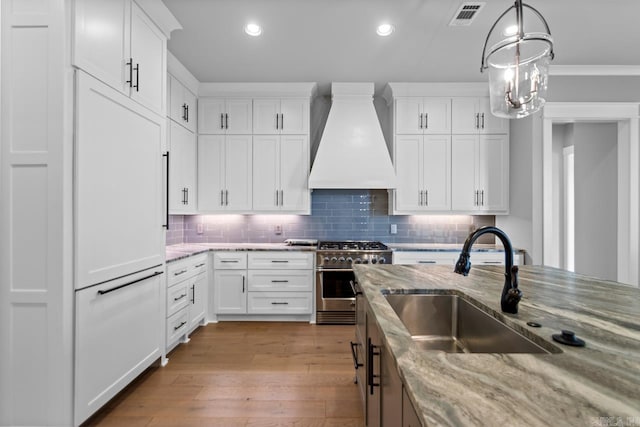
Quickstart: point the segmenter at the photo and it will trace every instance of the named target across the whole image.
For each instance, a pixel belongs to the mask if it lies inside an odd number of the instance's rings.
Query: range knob
[[[366,259],[366,258],[362,260],[363,265],[364,264],[368,264],[369,263],[369,259]]]
[[[359,258],[356,258],[354,262],[355,264],[359,264],[363,261]]]
[[[380,264],[384,264],[386,261],[387,260],[383,257],[379,257],[378,259],[378,263]]]
[[[324,262],[328,263],[330,260],[331,259],[327,256],[324,257]]]
[[[338,260],[338,262],[343,263],[345,262],[345,258],[344,257],[340,257]]]
[[[371,261],[372,264],[376,264],[377,262],[377,258],[372,258]]]
[[[332,257],[330,261],[333,263],[336,263],[337,261],[337,257],[333,256],[335,257]]]
[[[350,264],[353,263],[353,259],[351,257],[347,257],[346,260],[346,262]]]

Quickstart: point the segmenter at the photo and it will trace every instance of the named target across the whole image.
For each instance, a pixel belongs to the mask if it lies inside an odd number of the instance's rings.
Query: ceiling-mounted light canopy
[[[482,55],[481,72],[488,68],[489,75],[491,112],[496,116],[506,118],[521,118],[536,112],[544,105],[547,88],[549,65],[554,56],[552,40],[548,24],[542,15],[535,9],[520,0],[516,0],[513,6],[507,9],[496,21],[491,28],[485,41]],[[515,9],[517,30],[515,34],[504,39],[492,46],[488,54],[486,52],[490,36],[497,25],[512,9]],[[524,33],[524,7],[528,8],[543,22],[546,32],[538,32]]]

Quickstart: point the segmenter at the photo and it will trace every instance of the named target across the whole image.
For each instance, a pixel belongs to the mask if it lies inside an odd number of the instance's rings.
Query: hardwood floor
[[[364,426],[361,402],[357,386],[353,383],[354,373],[349,344],[354,332],[354,326],[330,325],[311,325],[307,323],[222,322],[199,328],[192,336],[189,343],[180,345],[168,355],[170,363],[164,368],[150,368],[124,390],[88,421],[83,426],[106,426],[245,427],[360,427]]]

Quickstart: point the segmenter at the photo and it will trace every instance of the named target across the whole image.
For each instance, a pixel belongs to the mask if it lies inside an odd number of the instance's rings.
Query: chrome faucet
[[[486,226],[478,229],[471,233],[467,238],[453,272],[467,276],[471,268],[470,253],[471,247],[478,237],[488,233],[496,235],[501,241],[504,247],[505,253],[505,281],[502,292],[501,299],[501,308],[503,312],[516,314],[518,311],[518,304],[524,294],[518,289],[518,267],[513,265],[513,249],[510,241],[508,237],[503,231],[496,227],[492,226]]]

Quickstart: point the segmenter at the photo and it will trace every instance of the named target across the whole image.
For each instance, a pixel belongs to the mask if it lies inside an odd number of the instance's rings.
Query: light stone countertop
[[[453,273],[449,266],[384,265],[373,266],[355,265],[354,271],[382,333],[383,345],[390,349],[413,404],[424,426],[542,426],[559,425],[582,426],[640,426],[640,289],[612,282],[602,281],[556,269],[536,266],[521,266],[520,271],[520,287],[524,294],[517,315],[505,314],[500,311],[500,297],[504,279],[504,267],[473,266],[468,277]],[[382,294],[381,289],[418,289],[453,292],[474,300],[492,315],[537,342],[544,340],[545,346],[555,345],[563,351],[557,354],[454,354],[437,351],[422,351],[414,345],[408,332]],[[562,329],[572,330],[587,343],[585,348],[568,347],[554,342],[550,337]],[[533,328],[526,325],[527,320],[542,323],[542,328]]]
[[[168,263],[209,251],[316,251],[316,246],[291,246],[284,243],[184,243],[180,244],[166,246],[166,262]],[[462,248],[462,244],[426,244],[414,243],[404,244],[384,243],[393,251],[418,251],[441,252],[460,252]],[[502,245],[477,244],[472,247],[472,252],[504,252]],[[514,249],[514,251],[519,252],[523,251],[519,249]]]
[[[187,243],[183,244],[171,245],[166,247],[166,261],[167,263],[186,258],[193,255],[210,251],[316,251],[316,246],[291,246],[284,243]]]

